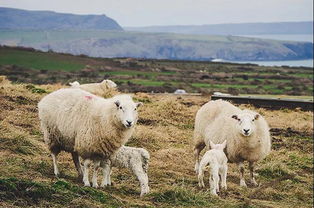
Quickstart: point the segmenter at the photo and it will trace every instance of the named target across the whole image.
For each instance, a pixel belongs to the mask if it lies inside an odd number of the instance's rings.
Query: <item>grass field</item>
[[[70,81],[78,80],[83,83],[88,82],[97,82],[101,81],[105,78],[114,80],[118,83],[121,90],[132,92],[140,91],[145,92],[172,92],[179,88],[185,89],[188,92],[203,92],[208,94],[218,91],[234,94],[260,94],[313,96],[313,69],[301,67],[265,67],[247,64],[218,63],[210,62],[182,61],[139,59],[115,58],[111,59],[95,58],[83,56],[76,56],[51,52],[47,53],[28,49],[4,47],[0,47],[0,75],[6,75],[10,80],[18,82],[28,82],[37,84],[54,83],[61,83],[66,84]]]
[[[66,57],[65,55],[61,55],[48,53],[44,53],[29,51],[25,51],[13,50],[7,49],[9,50],[0,50],[0,65],[16,65],[28,68],[40,70],[69,71],[73,71],[83,69],[85,66],[84,62],[78,58],[74,59],[70,56]]]
[[[68,153],[60,153],[59,167],[61,171],[61,177],[57,180],[53,174],[52,160],[42,138],[40,130],[36,104],[44,95],[63,86],[59,84],[49,85],[31,86],[26,84],[16,85],[1,83],[0,89],[0,207],[131,207],[275,207],[290,208],[301,207],[313,207],[313,113],[286,109],[273,111],[245,106],[262,114],[273,128],[272,151],[266,159],[258,163],[257,172],[258,187],[240,188],[237,167],[230,163],[227,181],[228,190],[220,192],[219,197],[214,197],[209,194],[209,186],[207,182],[205,190],[197,187],[197,179],[193,171],[192,135],[195,114],[202,104],[206,103],[210,97],[192,96],[150,95],[143,93],[135,93],[135,99],[144,103],[139,112],[139,119],[135,134],[128,143],[129,146],[145,147],[150,153],[151,157],[148,175],[151,193],[142,198],[138,198],[140,191],[138,182],[128,170],[113,169],[113,186],[101,189],[85,188],[76,179],[76,171]]]

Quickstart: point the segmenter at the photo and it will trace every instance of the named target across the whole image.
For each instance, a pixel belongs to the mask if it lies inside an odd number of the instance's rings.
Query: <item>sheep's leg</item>
[[[94,188],[98,188],[98,186],[99,188],[97,179],[98,177],[98,170],[100,166],[100,162],[101,161],[97,160],[95,161],[94,162],[94,167],[93,172],[92,183]]]
[[[258,186],[258,184],[255,179],[254,174],[254,162],[249,162],[250,177],[250,181],[254,186]]]
[[[108,186],[106,185],[111,185],[111,181],[110,176],[111,172],[110,161],[103,161],[102,164],[103,175],[103,179],[101,185],[101,187]]]
[[[79,160],[79,158],[78,153],[74,152],[71,153],[73,161],[75,165],[76,169],[78,173],[78,177],[81,181],[83,177],[83,175],[82,167]]]
[[[89,171],[91,160],[87,159],[85,161],[84,159],[83,165],[84,163],[83,168],[83,178],[84,186],[88,186],[88,187],[90,186],[89,177]]]
[[[195,144],[194,151],[195,165],[195,169],[194,167],[196,174],[198,174],[199,168],[199,162],[200,164],[199,157],[200,153],[205,147],[206,146],[204,142],[203,142],[201,143],[200,143],[196,145]]]
[[[227,189],[227,185],[226,181],[227,175],[228,167],[226,164],[225,166],[221,168],[221,187],[226,190]]]
[[[131,168],[133,172],[136,176],[140,183],[141,189],[141,193],[140,195],[141,197],[149,192],[148,180],[148,176],[147,175],[143,169],[141,164],[137,164],[137,165],[131,167]]]
[[[58,153],[53,153],[55,152],[51,153],[52,158],[53,162],[54,169],[54,173],[56,177],[59,177],[59,173],[60,175],[57,165],[57,157]]]
[[[246,182],[245,184],[244,173],[244,166],[243,162],[239,162],[238,165],[240,173],[240,186],[245,187],[247,187]]]

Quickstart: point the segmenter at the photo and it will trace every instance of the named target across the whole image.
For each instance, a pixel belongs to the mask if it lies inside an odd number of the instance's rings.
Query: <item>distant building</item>
[[[224,96],[229,96],[230,94],[218,92],[214,92],[213,95]]]
[[[173,93],[176,94],[187,94],[187,92],[183,89],[178,89]]]

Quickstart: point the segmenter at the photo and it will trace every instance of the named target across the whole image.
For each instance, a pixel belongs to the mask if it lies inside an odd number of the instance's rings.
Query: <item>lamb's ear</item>
[[[232,118],[236,120],[240,120],[239,119],[237,115],[232,115]]]
[[[137,104],[136,102],[136,107],[139,107],[143,105],[143,103],[142,102],[138,102]]]
[[[117,107],[121,106],[120,105],[120,101],[118,100],[114,102]]]
[[[227,144],[227,140],[226,140],[222,143],[223,149],[225,149]]]
[[[254,117],[255,121],[256,120],[261,116],[258,114],[256,114]]]
[[[211,149],[214,149],[215,145],[212,141],[209,141],[209,142]]]

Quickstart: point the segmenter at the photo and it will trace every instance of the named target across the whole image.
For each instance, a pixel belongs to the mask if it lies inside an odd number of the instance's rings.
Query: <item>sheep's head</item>
[[[209,141],[211,149],[222,150],[222,152],[225,148],[227,143],[226,139],[222,144],[215,144],[211,141]]]
[[[117,86],[118,85],[114,82],[108,79],[107,80],[103,80],[101,83],[101,84],[105,89],[112,88],[116,88]]]
[[[243,113],[232,115],[232,118],[237,122],[236,125],[237,128],[240,134],[241,134],[244,136],[249,136],[254,132],[256,128],[255,121],[259,118],[259,114],[254,114],[247,112],[243,112]]]
[[[133,127],[136,123],[138,118],[138,113],[137,108],[143,104],[141,103],[136,103],[131,100],[117,100],[113,103],[115,103],[117,109],[117,113],[116,116],[121,123],[122,123],[124,127],[129,128]]]

